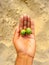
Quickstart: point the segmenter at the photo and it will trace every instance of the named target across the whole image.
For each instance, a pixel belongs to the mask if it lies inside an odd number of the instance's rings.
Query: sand
[[[35,29],[36,43],[36,55],[35,56],[33,65],[49,65],[49,0],[0,0],[0,65],[14,65],[15,64],[15,60],[17,56],[14,46],[12,41],[13,35],[17,25],[19,22],[20,15],[21,16],[25,14],[29,15],[31,18],[33,22],[34,20],[35,25]]]

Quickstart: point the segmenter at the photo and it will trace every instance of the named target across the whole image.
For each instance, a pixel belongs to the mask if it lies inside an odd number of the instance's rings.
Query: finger
[[[19,35],[19,31],[20,33],[19,26],[18,24],[15,31],[15,34],[14,34],[17,38]]]
[[[16,40],[19,36],[19,26],[17,26],[14,34],[13,40],[14,44]]]
[[[34,23],[35,22],[31,21],[31,26],[32,34],[35,34],[35,30]]]
[[[22,15],[20,18],[20,22],[19,26],[20,32],[24,27],[24,17]]]
[[[31,28],[31,19],[28,15],[28,27]]]
[[[26,15],[24,15],[24,28],[25,30],[28,26],[28,16]]]

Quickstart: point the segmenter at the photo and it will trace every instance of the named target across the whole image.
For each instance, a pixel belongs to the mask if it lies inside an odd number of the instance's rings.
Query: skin
[[[15,65],[32,65],[33,59],[35,55],[35,51],[36,51],[36,44],[35,44],[35,31],[34,31],[34,22],[33,21],[31,21],[30,17],[26,15],[24,15],[24,16],[20,17],[20,22],[19,25],[17,25],[15,33],[14,33],[13,42],[16,50],[17,52],[17,59],[16,59],[16,62]],[[22,29],[26,29],[27,27],[30,27],[32,31],[32,34],[24,36],[20,35],[20,32]],[[20,58],[22,58],[20,59]],[[27,61],[27,62],[26,62]],[[21,64],[20,63],[21,63]],[[26,64],[25,64],[26,63]]]

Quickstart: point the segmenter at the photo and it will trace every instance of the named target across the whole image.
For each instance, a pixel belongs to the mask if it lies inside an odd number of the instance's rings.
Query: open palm
[[[14,35],[13,41],[17,52],[19,53],[23,52],[21,53],[25,53],[29,55],[34,57],[35,53],[36,46],[35,41],[34,28],[34,24],[31,20],[30,17],[29,17],[25,15],[26,16],[21,17],[20,19],[20,23],[17,27],[15,32]],[[20,36],[20,31],[23,29],[29,28],[28,27],[32,29],[32,34],[23,36],[21,34]]]

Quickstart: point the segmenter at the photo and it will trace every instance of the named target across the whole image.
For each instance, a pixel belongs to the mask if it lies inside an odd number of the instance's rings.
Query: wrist
[[[17,56],[20,57],[29,57],[33,59],[34,57],[28,54],[21,52],[19,52]]]
[[[20,53],[19,53],[17,57],[16,64],[17,65],[32,65],[33,61],[34,58],[26,54]]]

